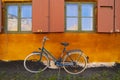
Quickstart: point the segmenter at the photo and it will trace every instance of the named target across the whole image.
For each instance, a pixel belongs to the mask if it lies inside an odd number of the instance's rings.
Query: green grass
[[[73,75],[67,74],[68,75],[60,76],[61,75],[57,76],[59,75],[57,74],[52,75],[52,74],[48,76],[44,76],[44,74],[40,73],[36,74],[32,74],[28,75],[24,74],[17,72],[19,73],[9,74],[6,72],[0,72],[0,80],[120,80],[120,70],[114,73],[109,73],[109,71],[103,71],[100,73],[92,74],[91,76],[87,76],[87,77],[83,75],[81,76],[77,75]]]

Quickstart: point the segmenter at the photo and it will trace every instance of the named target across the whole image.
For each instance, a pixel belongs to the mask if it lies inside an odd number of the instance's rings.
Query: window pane
[[[67,6],[66,10],[67,8],[66,12],[66,15],[69,16],[78,16],[78,4],[67,4],[66,8]]]
[[[67,18],[67,19],[66,23],[67,21],[66,25],[66,27],[67,25],[66,30],[78,30],[78,18]]]
[[[94,8],[93,4],[83,4],[81,5],[82,11],[81,10],[82,14],[82,17],[93,17],[93,6]]]
[[[18,25],[18,6],[8,6],[7,12],[8,14],[7,13],[8,20],[7,18],[8,23],[7,21],[8,26],[7,24],[7,30],[10,31],[18,31],[18,27],[17,29]]]
[[[32,29],[32,19],[21,19],[21,31],[31,31]]]
[[[31,5],[25,5],[21,7],[21,11],[22,9],[21,13],[21,17],[24,18],[31,18],[32,14],[32,9]]]
[[[21,15],[22,19],[21,20],[21,31],[31,31],[32,29],[32,17],[31,19],[32,15],[32,9],[31,5],[25,5],[20,8],[22,8],[21,11]]]
[[[19,16],[18,15],[18,6],[8,6],[8,18],[11,18]]]
[[[93,29],[93,18],[82,18],[82,31],[92,31]]]

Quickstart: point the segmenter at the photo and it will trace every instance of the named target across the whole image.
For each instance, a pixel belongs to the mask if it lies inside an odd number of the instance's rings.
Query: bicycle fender
[[[79,49],[74,49],[76,50],[68,50],[67,53],[68,54],[72,52],[78,52],[76,51],[81,52],[81,54],[85,56],[87,60],[87,62],[89,62],[89,58],[86,54],[85,55],[83,51]]]
[[[38,53],[42,53],[38,51],[34,51],[32,52],[33,54]]]
[[[72,52],[77,52],[78,51],[83,53],[84,52],[79,49],[74,49],[76,50],[68,50],[67,52],[68,54]]]
[[[37,51],[33,51],[32,54],[36,54],[37,53],[42,54],[42,53],[46,56],[48,57],[48,55],[44,52]]]

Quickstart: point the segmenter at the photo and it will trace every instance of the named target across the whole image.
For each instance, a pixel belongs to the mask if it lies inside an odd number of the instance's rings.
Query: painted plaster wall
[[[63,50],[63,46],[60,45],[60,42],[64,42],[65,41],[70,43],[69,47],[68,45],[68,50],[73,49],[79,49],[83,50],[85,54],[89,56],[90,59],[88,60],[91,62],[120,62],[120,35],[119,33],[109,34],[85,33],[48,33],[46,34],[0,34],[0,59],[3,60],[22,60],[29,54],[33,51],[36,51],[38,47],[41,47],[41,43],[43,36],[46,36],[50,38],[50,40],[46,42],[46,48],[51,52],[58,58],[60,56],[61,50],[62,48]]]

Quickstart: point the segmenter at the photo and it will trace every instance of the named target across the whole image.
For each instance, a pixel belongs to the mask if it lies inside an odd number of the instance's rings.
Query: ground
[[[0,80],[120,80],[120,76],[119,78],[120,72],[120,64],[116,63],[116,65],[112,67],[103,67],[91,68],[87,68],[83,73],[76,75],[71,75],[65,72],[64,69],[48,69],[43,72],[38,74],[34,74],[29,72],[25,70],[23,65],[23,61],[16,61],[6,62],[0,61]]]

